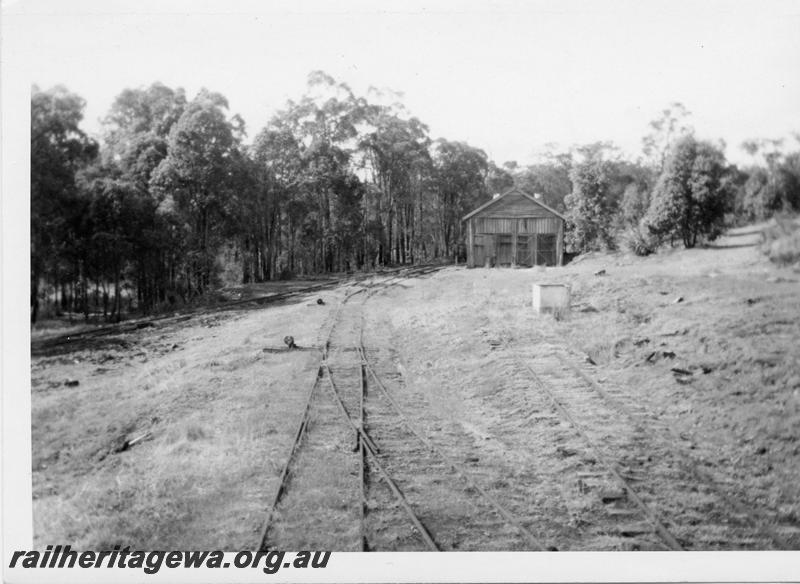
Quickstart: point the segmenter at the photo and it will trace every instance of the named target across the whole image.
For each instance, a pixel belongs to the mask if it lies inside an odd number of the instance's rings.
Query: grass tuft
[[[188,426],[186,430],[186,436],[189,441],[194,441],[202,439],[208,437],[208,435],[201,425],[193,424]]]

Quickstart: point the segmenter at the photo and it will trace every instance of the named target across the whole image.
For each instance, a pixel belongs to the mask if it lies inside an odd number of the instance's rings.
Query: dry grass
[[[417,425],[455,461],[477,456],[475,471],[495,494],[521,511],[542,512],[532,522],[560,546],[580,541],[582,549],[610,549],[620,542],[600,534],[584,540],[581,530],[603,510],[596,500],[555,478],[575,470],[557,452],[581,449],[580,441],[567,427],[530,408],[530,379],[514,373],[509,361],[518,355],[534,360],[552,345],[565,346],[575,361],[686,436],[694,454],[730,483],[732,492],[770,509],[777,521],[797,523],[800,518],[800,324],[797,318],[798,279],[790,270],[771,264],[743,232],[721,240],[715,249],[667,250],[644,259],[626,254],[595,254],[562,268],[542,270],[448,270],[373,297],[368,304],[366,345],[381,348],[406,381],[397,396]],[[34,517],[36,545],[63,542],[88,549],[121,543],[138,547],[243,549],[256,545],[316,367],[315,352],[265,353],[263,347],[280,347],[285,334],[292,334],[301,346],[312,346],[335,300],[328,292],[324,308],[309,302],[247,313],[216,323],[197,320],[131,334],[131,350],[105,349],[34,359],[32,372]],[[280,508],[294,522],[297,541],[315,542],[315,523],[349,517],[354,507],[341,496],[351,486],[335,468],[323,465],[306,477],[310,490]],[[562,319],[532,313],[531,284],[555,281],[571,285],[573,310]],[[339,439],[311,445],[323,458],[331,447],[347,449],[350,442]],[[115,445],[150,431],[152,437],[116,454]],[[443,511],[449,509],[445,488],[432,503]],[[692,372],[687,378],[677,379],[673,366]],[[352,537],[352,523],[342,524],[342,537]],[[67,379],[80,381],[76,388],[63,385]],[[338,414],[317,417],[319,423]]]
[[[637,263],[614,270],[614,282],[584,286],[584,300],[602,307],[600,312],[583,314],[555,331],[598,362],[598,372],[628,391],[631,399],[646,403],[679,431],[694,436],[697,455],[719,464],[747,497],[767,501],[779,520],[788,519],[798,512],[800,459],[798,404],[800,400],[800,323],[797,318],[797,284],[792,277],[759,261],[755,247],[689,251],[673,254],[660,263]],[[690,371],[691,375],[675,375],[674,368]]]
[[[641,405],[687,439],[694,455],[730,483],[732,492],[745,502],[758,502],[784,525],[796,524],[800,511],[800,332],[797,277],[791,271],[770,264],[758,251],[759,233],[745,227],[719,240],[713,249],[665,250],[646,259],[627,254],[597,254],[565,267],[545,270],[460,270],[439,274],[375,310],[386,310],[399,342],[410,382],[430,401],[429,429],[450,421],[484,445],[500,435],[513,436],[512,421],[520,405],[513,389],[518,383],[511,375],[500,348],[506,342],[518,353],[535,359],[545,340],[568,348],[574,361],[592,372],[593,377],[623,390],[629,402]],[[574,308],[565,319],[533,314],[531,307],[531,284],[550,281],[571,285]],[[527,434],[530,445],[542,444],[530,426]],[[687,370],[689,375],[675,374],[673,368]],[[538,457],[536,467],[550,463]],[[581,513],[580,501],[572,501]],[[605,275],[593,275],[604,268]]]
[[[316,354],[310,351],[280,354],[262,353],[261,347],[276,346],[288,331],[305,345],[313,345],[328,308],[309,308],[303,303],[247,313],[217,324],[194,321],[165,329],[150,329],[136,333],[133,351],[86,351],[34,360],[32,378],[34,517],[35,544],[41,546],[57,541],[88,549],[106,548],[117,543],[143,549],[244,549],[258,545],[263,522],[308,389],[316,373]],[[125,441],[149,433],[147,438],[126,450],[115,452]],[[64,387],[64,379],[79,380],[78,387]]]

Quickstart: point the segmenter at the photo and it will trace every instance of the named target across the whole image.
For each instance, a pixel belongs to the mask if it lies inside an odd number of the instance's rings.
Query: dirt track
[[[768,266],[744,236],[733,236],[716,249],[684,251],[643,259],[619,255],[590,257],[559,270],[447,270],[424,279],[407,280],[364,303],[365,344],[387,386],[419,431],[551,547],[562,550],[671,548],[654,524],[659,524],[685,549],[800,549],[799,495],[800,339],[796,302],[800,275]],[[316,347],[344,291],[338,289],[304,297],[295,304],[209,315],[107,337],[107,345],[60,350],[32,361],[35,541],[60,541],[90,548],[121,543],[141,548],[169,547],[246,549],[255,547],[319,362],[317,351],[279,351],[287,333],[303,347]],[[449,479],[436,488],[434,475],[400,462],[393,470],[404,487],[448,549],[531,549],[511,527],[478,505],[450,495]],[[343,464],[318,465],[314,495],[297,490],[295,534],[325,531],[316,522],[353,515],[352,498],[341,493]],[[555,280],[572,285],[574,312],[563,322],[531,313],[530,283]],[[375,491],[372,534],[382,549],[398,549],[408,527],[387,510],[392,500]],[[316,445],[346,459],[353,456],[353,439],[344,430],[341,443]],[[475,523],[468,533],[447,534],[455,523],[440,519],[462,515]],[[375,439],[388,437],[377,428],[381,413],[373,409]],[[327,424],[336,413],[332,408],[315,414]],[[126,440],[147,435],[132,447],[115,452]],[[627,484],[602,464],[608,460]],[[338,550],[335,540],[317,543]],[[603,400],[593,383],[613,399]]]

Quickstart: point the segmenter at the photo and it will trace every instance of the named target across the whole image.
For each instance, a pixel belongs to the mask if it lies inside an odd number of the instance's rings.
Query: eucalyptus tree
[[[563,212],[565,208],[564,199],[571,191],[570,171],[573,163],[573,152],[569,149],[560,149],[556,143],[548,143],[536,162],[525,167],[518,168],[514,171],[515,185],[528,193],[541,195],[542,202],[554,209]]]
[[[357,127],[364,115],[365,100],[356,97],[349,87],[321,71],[309,74],[307,90],[300,100],[288,102],[286,108],[275,115],[256,139],[253,152],[259,178],[259,206],[267,211],[266,223],[262,231],[269,242],[268,262],[278,264],[268,270],[272,276],[278,271],[308,273],[331,270],[341,266],[359,236],[351,221],[340,222],[336,214],[345,208],[349,214],[355,197],[359,202],[362,192],[353,168],[353,154],[357,147],[358,133]]]
[[[379,257],[383,263],[413,261],[419,221],[423,213],[423,201],[427,178],[432,172],[428,128],[415,117],[403,118],[395,107],[374,106],[367,108],[366,123],[370,129],[362,137],[359,144],[366,156],[374,186],[374,218],[380,229],[381,236]]]
[[[46,279],[56,285],[62,284],[62,299],[67,280],[73,281],[85,267],[76,257],[77,227],[81,219],[76,175],[81,168],[96,157],[98,145],[84,133],[79,126],[82,120],[85,100],[60,85],[44,92],[34,85],[31,102],[31,273],[31,318],[34,323],[38,317],[40,302],[40,284]]]
[[[163,204],[174,208],[184,225],[189,237],[187,244],[187,257],[183,267],[185,282],[189,296],[204,293],[212,283],[215,272],[215,261],[222,223],[233,196],[234,173],[241,168],[236,164],[239,154],[240,142],[238,121],[227,117],[228,102],[222,95],[203,89],[185,108],[178,120],[172,125],[167,142],[167,154],[153,172],[150,181],[150,189],[163,199]]]
[[[135,256],[135,252],[145,238],[145,230],[150,213],[142,208],[147,202],[141,197],[134,184],[101,167],[82,176],[82,191],[86,197],[85,217],[87,222],[85,244],[98,281],[102,280],[104,315],[119,322],[122,315],[122,287],[126,269]],[[106,282],[113,283],[113,296],[109,292]]]
[[[673,102],[661,112],[658,118],[651,121],[649,125],[652,130],[642,140],[643,152],[657,173],[662,172],[673,145],[678,140],[695,132],[690,122],[691,113],[681,102]]]
[[[173,89],[157,82],[145,88],[126,88],[117,96],[103,121],[104,141],[102,152],[103,167],[109,169],[113,168],[118,175],[113,180],[129,183],[126,187],[136,212],[135,221],[141,235],[133,240],[129,252],[126,277],[135,288],[139,309],[147,312],[159,303],[186,294],[177,280],[185,251],[184,236],[171,201],[165,202],[166,193],[151,188],[151,180],[156,169],[167,156],[169,133],[185,110],[187,103],[185,92],[182,88]]]
[[[490,162],[486,180],[486,186],[489,193],[493,194],[502,193],[515,185],[515,179],[510,168],[497,166],[494,162]]]
[[[434,255],[448,257],[454,253],[456,243],[463,238],[461,221],[461,217],[485,199],[487,195],[485,181],[489,166],[489,161],[484,151],[462,142],[454,142],[439,138],[433,147],[435,203],[437,253]]]

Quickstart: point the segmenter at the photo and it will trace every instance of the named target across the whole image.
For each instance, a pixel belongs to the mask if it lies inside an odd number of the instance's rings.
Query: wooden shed
[[[565,217],[536,198],[516,188],[512,188],[477,208],[463,218],[467,223],[467,267],[496,266],[531,266],[538,265],[557,266],[563,265]]]

